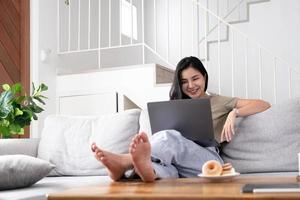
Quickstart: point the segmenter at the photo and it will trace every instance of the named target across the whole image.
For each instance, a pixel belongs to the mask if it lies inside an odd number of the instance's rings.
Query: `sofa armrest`
[[[19,154],[23,154],[35,157],[37,156],[38,146],[40,139],[36,138],[31,138],[29,139],[0,139],[0,155],[8,155]]]

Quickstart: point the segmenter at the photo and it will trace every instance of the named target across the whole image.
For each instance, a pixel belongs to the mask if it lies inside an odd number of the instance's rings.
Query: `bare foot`
[[[136,172],[141,178],[144,182],[152,182],[155,180],[156,176],[153,169],[151,161],[151,146],[149,142],[149,140],[146,134],[142,132],[142,133],[137,134],[133,139],[129,149],[130,155],[131,153],[133,165]]]
[[[117,154],[103,150],[98,147],[97,147],[95,143],[94,142],[91,146],[91,150],[94,152],[95,158],[101,162],[108,170],[110,178],[115,181],[119,180],[126,170],[130,169],[133,166],[130,154]]]

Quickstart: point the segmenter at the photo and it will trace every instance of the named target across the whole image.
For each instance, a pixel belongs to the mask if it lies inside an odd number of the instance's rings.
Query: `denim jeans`
[[[151,153],[152,163],[153,167],[158,178],[167,178],[190,177],[196,177],[201,171],[202,166],[206,161],[211,160],[216,160],[224,163],[217,151],[216,147],[203,147],[184,137],[178,131],[174,130],[165,130],[155,133],[150,139],[151,147],[152,155]]]

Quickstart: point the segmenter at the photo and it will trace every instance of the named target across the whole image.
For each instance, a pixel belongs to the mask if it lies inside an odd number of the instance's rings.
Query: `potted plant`
[[[19,82],[13,85],[4,84],[2,85],[3,91],[0,96],[0,138],[9,138],[13,135],[24,135],[24,127],[30,125],[32,119],[36,120],[38,119],[37,114],[42,112],[43,108],[38,105],[40,104],[46,105],[43,99],[48,98],[41,94],[49,88],[44,84],[40,84],[36,89],[33,83],[33,91],[31,96],[23,92],[23,87]]]

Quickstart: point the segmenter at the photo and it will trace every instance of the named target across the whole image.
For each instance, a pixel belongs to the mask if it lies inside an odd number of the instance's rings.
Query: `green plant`
[[[19,82],[11,86],[7,84],[2,84],[3,91],[0,96],[0,137],[5,138],[10,138],[13,134],[22,135],[24,134],[24,127],[30,125],[32,119],[38,120],[37,113],[40,113],[44,110],[37,104],[41,104],[45,105],[45,102],[42,100],[48,97],[46,97],[41,94],[49,88],[44,84],[40,84],[36,89],[32,82],[33,90],[32,95],[27,95],[23,91],[23,87]]]

